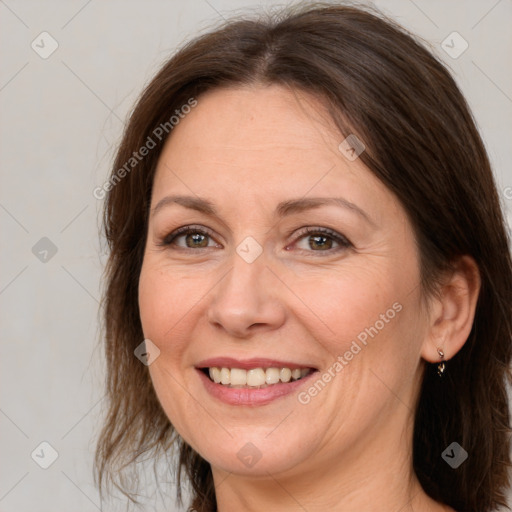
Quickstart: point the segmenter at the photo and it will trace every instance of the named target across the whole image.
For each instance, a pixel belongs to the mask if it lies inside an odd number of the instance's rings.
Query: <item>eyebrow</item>
[[[298,213],[328,205],[333,205],[347,209],[359,215],[369,223],[375,226],[375,224],[365,211],[355,204],[341,197],[311,197],[309,198],[303,198],[287,200],[279,203],[276,208],[276,215],[280,218],[296,213]],[[205,198],[183,195],[171,195],[165,197],[159,201],[151,211],[151,216],[155,215],[164,208],[170,205],[177,204],[189,209],[198,211],[209,216],[219,216],[218,212],[213,202]]]

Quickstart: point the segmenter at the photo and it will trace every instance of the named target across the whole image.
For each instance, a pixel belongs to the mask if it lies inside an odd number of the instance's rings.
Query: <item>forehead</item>
[[[200,96],[196,107],[180,121],[171,134],[167,146],[218,152],[223,149],[234,151],[267,151],[292,149],[304,151],[316,150],[322,152],[331,147],[341,137],[320,100],[304,92],[293,90],[276,85],[256,86],[215,89]],[[224,156],[229,158],[230,152]]]
[[[198,105],[173,128],[160,157],[154,183],[154,195],[155,201],[170,190],[214,197],[231,194],[231,201],[236,200],[233,193],[245,198],[258,196],[263,200],[270,197],[281,199],[311,195],[332,195],[333,191],[342,192],[345,198],[351,201],[382,203],[384,199],[393,200],[389,191],[358,159],[351,161],[343,156],[338,146],[344,139],[330,117],[324,104],[318,98],[303,92],[274,85],[213,90],[197,98]]]

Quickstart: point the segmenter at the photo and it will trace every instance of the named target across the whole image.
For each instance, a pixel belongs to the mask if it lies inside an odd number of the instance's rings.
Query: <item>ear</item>
[[[422,357],[429,362],[438,363],[441,359],[437,351],[439,347],[444,353],[443,360],[449,360],[462,348],[469,336],[472,326],[481,285],[481,279],[477,264],[470,256],[462,256],[456,262],[454,271],[444,280],[440,288],[438,297],[430,298],[429,322],[427,328],[427,335],[423,343],[421,353]]]

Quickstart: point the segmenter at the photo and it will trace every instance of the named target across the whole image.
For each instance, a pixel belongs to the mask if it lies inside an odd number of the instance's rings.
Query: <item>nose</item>
[[[250,264],[235,252],[231,260],[231,268],[211,292],[211,301],[208,308],[208,320],[214,328],[223,330],[232,337],[241,338],[247,338],[256,333],[277,329],[283,325],[286,316],[284,305],[279,296],[279,282],[271,271],[267,268],[264,253]]]

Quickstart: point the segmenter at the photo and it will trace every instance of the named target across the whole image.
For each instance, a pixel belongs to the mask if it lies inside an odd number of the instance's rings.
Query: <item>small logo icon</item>
[[[252,443],[248,442],[238,451],[237,456],[242,463],[249,468],[251,468],[262,458],[262,454],[260,450]]]
[[[450,34],[442,41],[441,46],[442,48],[451,58],[456,59],[460,57],[467,49],[469,46],[468,42],[457,32],[455,31]]]
[[[47,237],[42,237],[32,248],[32,252],[42,263],[46,263],[57,253],[58,249],[56,245]]]
[[[31,458],[43,469],[48,469],[57,459],[59,455],[57,451],[48,442],[44,441],[37,446],[31,454]]]
[[[31,46],[34,51],[43,59],[48,59],[57,49],[59,45],[57,41],[47,32],[43,31],[32,41]]]
[[[354,161],[358,158],[360,154],[364,152],[365,146],[361,140],[354,134],[351,134],[341,142],[338,147],[339,151],[350,161]]]
[[[468,458],[468,454],[457,442],[453,442],[443,451],[441,455],[444,460],[454,469],[456,469]]]
[[[149,339],[145,339],[142,343],[138,345],[134,351],[134,355],[145,365],[148,366],[154,362],[160,355],[160,351],[158,347]]]
[[[236,251],[247,263],[251,263],[255,261],[263,251],[263,249],[259,243],[252,237],[248,236],[237,246]]]

